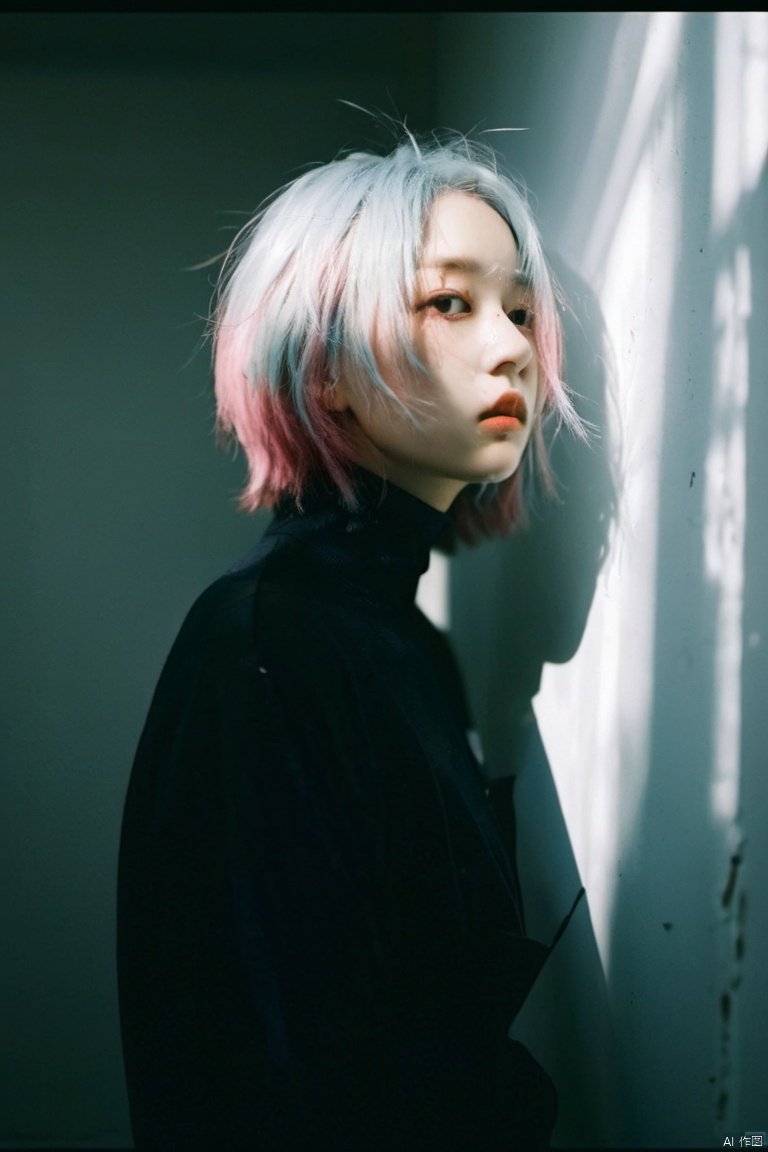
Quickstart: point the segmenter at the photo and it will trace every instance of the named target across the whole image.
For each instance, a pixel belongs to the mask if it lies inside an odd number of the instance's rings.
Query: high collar
[[[354,511],[347,508],[337,487],[325,479],[318,479],[303,496],[300,509],[294,500],[287,498],[278,504],[268,534],[297,538],[330,573],[367,601],[382,606],[403,607],[413,603],[419,579],[429,566],[430,550],[449,524],[448,516],[405,491],[360,467],[354,467],[352,477],[359,506]]]

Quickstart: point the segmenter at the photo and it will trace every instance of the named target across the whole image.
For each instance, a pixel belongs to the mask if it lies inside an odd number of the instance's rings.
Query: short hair
[[[318,471],[329,475],[350,507],[356,507],[352,440],[324,394],[343,375],[357,387],[376,389],[418,421],[415,398],[408,396],[408,380],[424,371],[410,337],[413,293],[430,210],[437,197],[452,190],[475,195],[499,213],[513,231],[519,250],[518,271],[530,286],[535,316],[532,333],[540,368],[534,427],[520,467],[505,482],[470,485],[451,506],[458,533],[466,540],[505,531],[524,516],[523,492],[535,470],[551,492],[553,486],[541,426],[543,413],[550,410],[580,436],[584,429],[561,379],[562,339],[557,292],[526,197],[513,180],[499,171],[494,150],[456,134],[419,141],[410,135],[386,156],[354,152],[310,170],[278,191],[236,237],[222,265],[213,317],[215,380],[218,431],[237,438],[247,458],[248,479],[239,503],[248,510],[271,505],[288,493],[298,502]],[[376,356],[376,342],[382,337],[398,348],[395,378],[383,379]]]

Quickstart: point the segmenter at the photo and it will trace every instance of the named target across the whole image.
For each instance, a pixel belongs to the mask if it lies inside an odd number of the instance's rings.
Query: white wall
[[[768,540],[763,506],[766,484],[766,148],[768,144],[768,17],[763,13],[661,13],[484,15],[447,18],[443,28],[442,121],[460,126],[527,127],[528,132],[489,137],[531,185],[548,242],[595,293],[610,340],[606,394],[584,376],[581,352],[574,387],[589,394],[585,409],[604,429],[596,453],[618,462],[619,491],[610,543],[577,653],[550,645],[535,711],[582,877],[605,973],[622,1079],[627,1142],[635,1147],[721,1145],[725,1134],[766,1129],[767,1062],[759,1026],[768,1016],[765,956],[768,914],[762,890],[766,867],[766,727],[768,622],[764,575]],[[498,546],[494,570],[464,556],[454,571],[454,624],[490,739],[504,749],[504,704],[519,688],[509,680],[487,684],[476,637],[462,622],[467,596],[513,589],[524,621],[526,588],[537,604],[542,581],[554,581],[558,597],[583,596],[595,558],[591,542],[548,553],[539,547],[533,561],[525,558],[525,543]],[[571,469],[561,522],[590,524],[589,499],[600,510],[599,488],[586,489]],[[496,650],[515,649],[519,633],[496,612]],[[557,1134],[574,1145],[585,1130],[576,1115]],[[565,848],[559,881],[571,877]],[[577,313],[589,296],[577,288]]]

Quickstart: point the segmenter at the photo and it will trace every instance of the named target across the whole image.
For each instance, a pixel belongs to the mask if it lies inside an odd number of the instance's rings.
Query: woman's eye
[[[518,327],[532,327],[535,316],[534,312],[528,308],[521,307],[513,310],[508,314],[510,320]]]
[[[471,312],[469,304],[460,296],[456,295],[445,295],[432,298],[429,302],[429,306],[442,315],[449,316],[454,316]]]

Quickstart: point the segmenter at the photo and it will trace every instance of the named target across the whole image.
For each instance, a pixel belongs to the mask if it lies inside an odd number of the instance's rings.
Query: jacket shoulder
[[[269,546],[255,551],[247,562],[222,575],[200,594],[189,610],[166,659],[154,692],[141,743],[145,749],[170,738],[175,744],[181,732],[197,731],[209,740],[215,730],[251,727],[258,716],[261,740],[281,728],[281,741],[288,738],[284,727],[316,728],[325,712],[323,701],[346,698],[354,672],[347,647],[316,600],[310,574],[293,546]],[[295,702],[303,701],[298,715]]]

